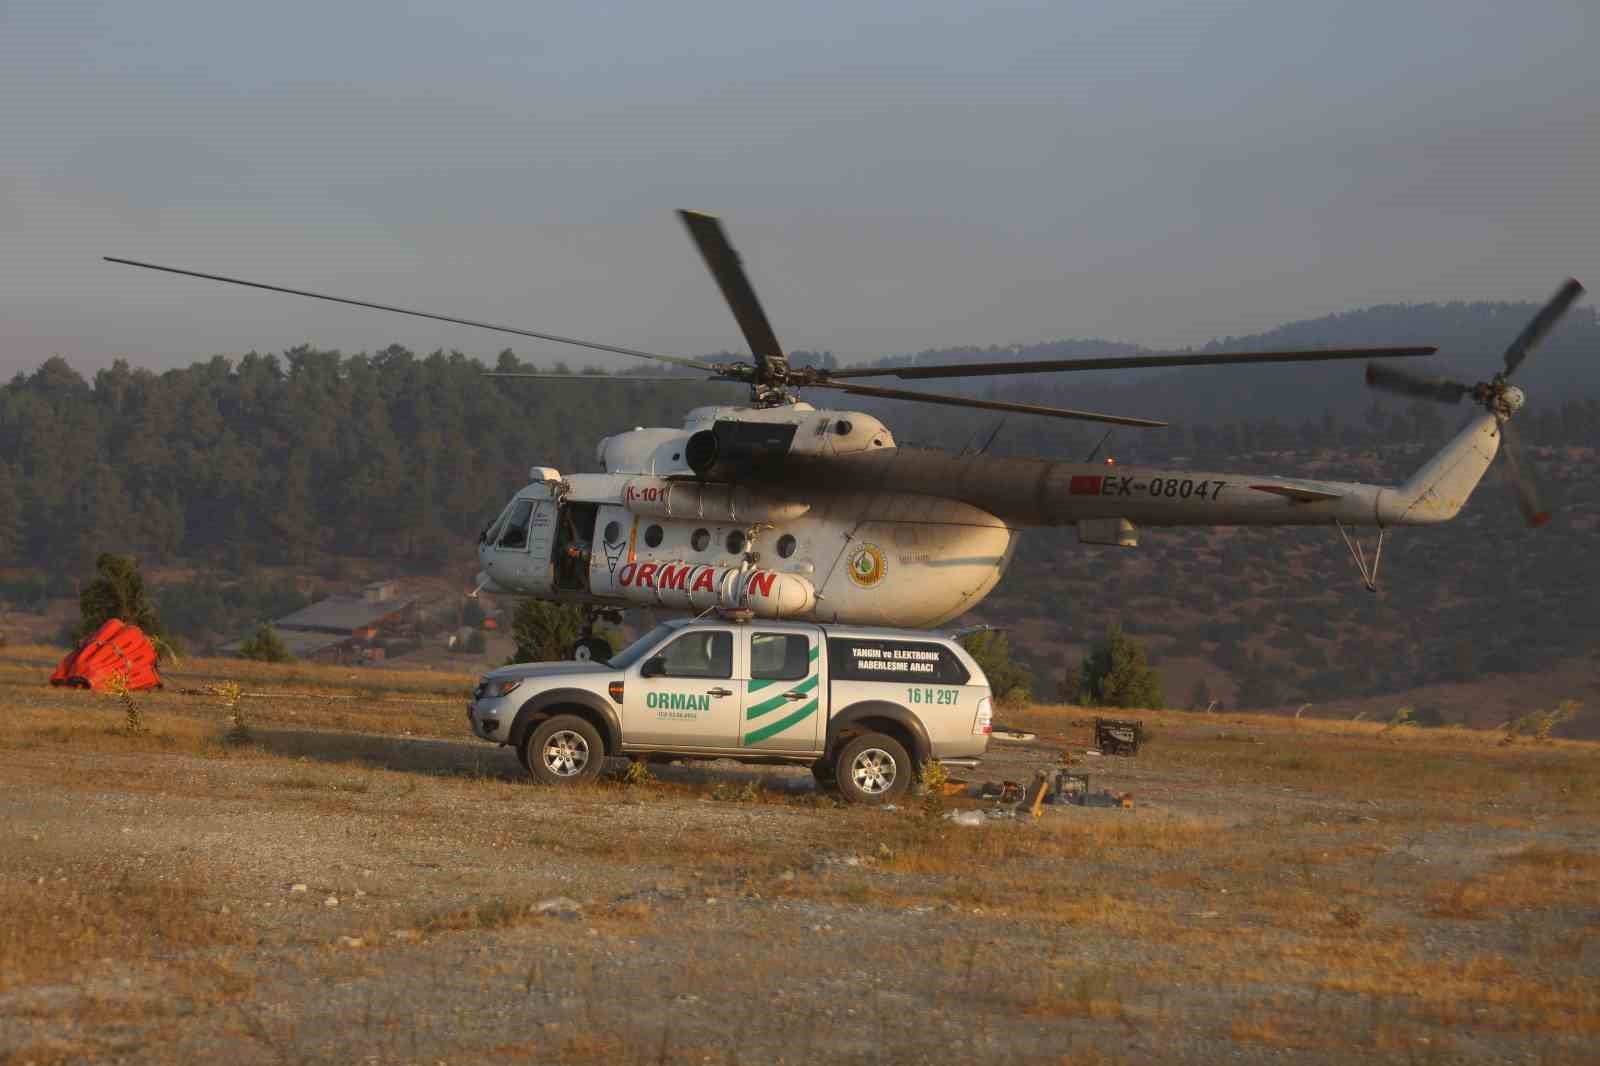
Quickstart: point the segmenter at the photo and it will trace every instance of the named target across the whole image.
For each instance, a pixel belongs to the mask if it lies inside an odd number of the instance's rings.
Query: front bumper
[[[467,706],[466,715],[472,733],[480,739],[502,745],[510,743],[510,732],[519,706],[508,698],[493,698],[485,697],[469,701]]]

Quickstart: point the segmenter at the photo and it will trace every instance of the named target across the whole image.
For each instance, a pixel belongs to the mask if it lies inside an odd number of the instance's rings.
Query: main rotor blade
[[[842,382],[819,381],[803,386],[831,388],[851,394],[988,410],[1004,411],[1143,428],[1164,428],[1168,423],[1161,421],[1005,401],[970,398]]]
[[[1519,434],[1514,430],[1511,422],[1502,420],[1500,426],[1502,437],[1502,453],[1505,457],[1504,467],[1509,482],[1525,520],[1530,527],[1536,528],[1550,521],[1551,514],[1542,508],[1535,475],[1522,447]]]
[[[1507,376],[1515,370],[1584,292],[1584,287],[1575,279],[1569,278],[1527,325],[1507,349],[1504,355]]]
[[[723,294],[758,364],[763,366],[767,358],[784,359],[784,353],[742,266],[740,258],[725,235],[719,218],[701,213],[680,209],[679,214]]]
[[[579,339],[412,309],[319,293],[111,256],[104,256],[105,260],[109,262],[305,297],[518,335],[606,352],[651,360],[717,373],[722,368],[698,360],[648,352]]]
[[[1370,362],[1366,368],[1365,383],[1370,387],[1447,404],[1457,403],[1473,391],[1471,386],[1441,378],[1424,378],[1400,369]]]
[[[636,382],[698,384],[725,382],[734,382],[739,379],[720,377],[707,378],[669,375],[650,376],[544,372],[513,372],[485,371],[481,377],[560,380],[596,383],[632,383]]]
[[[828,380],[877,376],[892,376],[904,379],[922,379],[1157,367],[1322,361],[1423,356],[1437,353],[1436,346],[1351,349],[1305,350],[1246,353],[1171,354],[1125,357],[1100,357],[1053,360],[843,369],[824,372]]]

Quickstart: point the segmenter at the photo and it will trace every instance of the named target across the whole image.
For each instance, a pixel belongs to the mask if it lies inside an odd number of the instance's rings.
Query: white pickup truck
[[[547,784],[572,784],[598,775],[605,757],[726,758],[747,762],[808,764],[821,787],[835,788],[849,801],[879,805],[901,796],[928,760],[973,767],[988,748],[992,711],[989,683],[972,657],[950,636],[926,632],[778,622],[672,621],[658,626],[607,662],[516,664],[482,677],[467,710],[474,735],[514,749],[534,780]]]

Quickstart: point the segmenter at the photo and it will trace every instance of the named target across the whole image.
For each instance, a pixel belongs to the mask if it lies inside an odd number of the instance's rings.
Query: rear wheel
[[[851,803],[879,805],[891,802],[903,795],[911,783],[914,773],[910,757],[901,743],[885,734],[873,733],[851,739],[839,752],[834,762],[834,771],[839,791]]]
[[[591,780],[601,772],[604,760],[604,745],[598,732],[591,723],[574,715],[560,715],[539,723],[527,736],[522,747],[522,761],[535,781],[549,785],[568,785]]]

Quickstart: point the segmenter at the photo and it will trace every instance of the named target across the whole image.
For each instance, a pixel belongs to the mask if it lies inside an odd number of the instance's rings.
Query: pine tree
[[[21,501],[18,483],[7,464],[0,462],[0,565],[6,564],[23,554],[23,531],[21,519]]]
[[[520,604],[514,617],[512,635],[516,643],[515,662],[536,662],[557,661],[567,658],[577,641],[581,625],[581,610],[575,605],[530,599]]]
[[[247,659],[278,663],[291,661],[293,657],[269,623],[260,627],[254,636],[241,643],[239,650],[239,657]]]
[[[80,620],[74,631],[74,639],[81,642],[111,619],[118,619],[127,625],[136,626],[152,639],[164,633],[153,607],[146,597],[143,580],[135,559],[106,553],[96,559],[97,577],[86,585],[80,595]]]
[[[1083,706],[1098,706],[1160,709],[1164,703],[1158,672],[1149,665],[1143,647],[1124,633],[1120,625],[1113,625],[1108,631],[1105,641],[1086,657],[1080,670],[1076,701]]]
[[[1033,697],[1034,678],[1030,671],[1010,659],[1008,639],[1004,633],[992,629],[974,633],[962,639],[961,643],[977,662],[987,678],[996,703],[1016,706],[1029,704]]]

